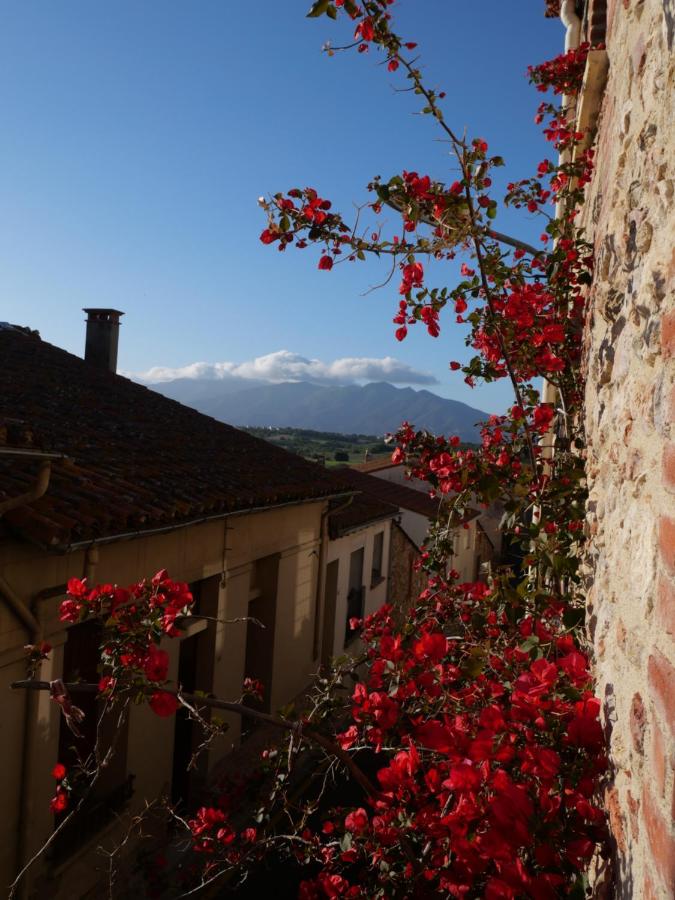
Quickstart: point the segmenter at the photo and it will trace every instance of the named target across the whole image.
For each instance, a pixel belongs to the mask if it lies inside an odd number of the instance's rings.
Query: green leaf
[[[474,647],[470,650],[468,658],[461,667],[463,672],[474,678],[483,672],[486,664],[486,655],[483,649],[479,647]]]
[[[344,7],[345,11],[351,16],[355,16],[358,11],[356,4],[351,0],[345,0]]]
[[[336,8],[333,4],[329,4],[329,5],[326,11],[328,17],[334,20],[337,18],[337,12]]]
[[[307,17],[318,17],[326,13],[329,5],[329,0],[316,0],[312,5],[308,13],[307,12]]]
[[[517,648],[522,652],[530,652],[534,648],[538,646],[539,642],[539,637],[536,635],[531,635]]]
[[[485,475],[478,482],[478,489],[488,502],[495,499],[500,495],[500,488],[499,481],[495,475]]]
[[[497,207],[495,206],[490,206],[487,210],[487,217],[492,220],[496,218],[497,214]]]

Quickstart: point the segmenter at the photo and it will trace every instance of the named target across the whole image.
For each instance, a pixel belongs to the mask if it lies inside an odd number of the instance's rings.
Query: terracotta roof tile
[[[373,472],[395,467],[400,464],[392,463],[390,455],[383,459],[371,460],[367,462],[361,463],[351,467],[353,469],[360,472]]]
[[[387,518],[392,518],[398,515],[398,507],[383,501],[367,493],[355,493],[349,505],[340,511],[329,514],[329,534],[332,539],[349,532]],[[343,501],[335,501],[341,505]]]
[[[388,481],[352,468],[339,469],[339,475],[345,484],[370,496],[395,507],[417,513],[431,519],[435,519],[437,515],[441,501],[431,498],[428,494],[403,485]]]
[[[335,495],[345,489],[330,471],[178,403],[118,375],[105,372],[25,331],[0,327],[0,447],[27,447],[65,454],[69,459],[54,460],[48,493],[32,504],[8,512],[3,520],[15,533],[51,547],[172,525],[202,517]],[[0,502],[31,488],[38,462],[0,455]]]

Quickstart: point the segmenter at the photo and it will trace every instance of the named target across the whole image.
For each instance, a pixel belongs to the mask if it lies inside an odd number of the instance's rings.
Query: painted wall
[[[350,555],[361,548],[364,548],[363,580],[366,590],[364,605],[364,614],[368,615],[374,612],[387,601],[389,587],[388,580],[391,531],[391,520],[381,520],[366,527],[329,541],[326,556],[326,565],[337,560],[339,565],[338,582],[332,645],[332,656],[336,657],[345,652],[345,624],[347,612],[347,597],[349,590]],[[374,584],[371,581],[374,539],[377,534],[384,532],[382,563],[382,579]]]
[[[129,584],[164,567],[175,580],[203,583],[206,604],[218,621],[193,623],[191,630],[204,630],[202,644],[213,656],[212,684],[198,685],[227,699],[238,699],[241,692],[248,629],[256,627],[246,620],[250,600],[250,576],[257,559],[276,554],[278,559],[275,626],[270,700],[272,710],[290,700],[305,687],[316,667],[314,639],[321,518],[325,502],[311,502],[184,528],[165,534],[101,545],[93,581]],[[54,826],[48,803],[55,790],[50,771],[57,760],[60,723],[58,709],[45,692],[13,692],[7,689],[8,682],[26,677],[23,646],[30,637],[4,604],[0,603],[0,710],[2,720],[3,764],[0,768],[0,789],[4,811],[0,824],[0,883],[8,884],[16,872],[21,834],[21,801],[25,798],[22,856],[26,858],[42,844]],[[128,808],[133,812],[170,787],[175,719],[160,719],[146,707],[132,709],[128,732],[127,771],[135,775],[135,792]],[[0,574],[25,604],[42,590],[65,584],[70,577],[82,577],[85,565],[84,550],[57,557],[15,540],[0,544]],[[81,896],[96,876],[92,858],[83,850],[67,863],[36,870],[30,879],[37,894],[53,898]],[[59,595],[40,603],[37,608],[42,634],[54,647],[49,661],[44,663],[39,677],[48,680],[61,676],[67,632],[58,618]],[[211,767],[239,740],[239,718],[232,716],[229,731],[210,751],[208,762]],[[177,677],[180,640],[165,643],[171,657],[170,678]],[[25,743],[24,726],[27,714],[36,725],[29,743]],[[92,842],[92,847],[102,839],[100,832]]]

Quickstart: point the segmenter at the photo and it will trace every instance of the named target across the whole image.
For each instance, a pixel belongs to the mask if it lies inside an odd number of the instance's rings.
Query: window
[[[351,619],[359,619],[363,617],[365,589],[363,583],[364,548],[360,548],[350,554],[350,563],[345,630],[345,646],[355,638],[357,633],[350,625]]]
[[[264,687],[263,701],[258,701],[250,697],[246,697],[246,705],[269,714],[271,710],[270,701],[272,689],[272,677],[274,669],[274,643],[277,606],[278,574],[280,555],[275,554],[259,559],[253,563],[250,576],[248,614],[250,618],[246,626],[245,676],[261,681]],[[249,734],[257,723],[251,718],[243,717],[242,722],[242,734]],[[256,622],[261,623],[264,627],[260,627]]]
[[[371,587],[380,583],[383,579],[383,572],[382,574],[383,564],[384,531],[375,534],[373,544],[373,548],[371,572]]]
[[[133,775],[127,773],[128,716],[124,720],[120,730],[119,711],[115,709],[104,716],[104,705],[95,694],[79,693],[72,697],[74,703],[84,711],[85,717],[79,728],[82,737],[75,738],[62,716],[60,721],[58,760],[70,769],[85,761],[94,750],[98,736],[100,754],[104,755],[114,745],[114,751],[109,763],[101,773],[94,787],[83,802],[80,816],[76,816],[60,831],[50,848],[49,859],[56,864],[71,855],[91,840],[94,835],[109,824],[124,808],[133,791]],[[69,627],[64,648],[63,681],[98,682],[99,647],[103,628],[98,620],[90,620]],[[59,825],[67,813],[56,814],[55,824]],[[78,801],[79,797],[76,792],[72,802]]]

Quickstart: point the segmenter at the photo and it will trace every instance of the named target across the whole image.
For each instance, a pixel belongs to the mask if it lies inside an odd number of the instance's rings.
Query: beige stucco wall
[[[675,12],[672,3],[655,0],[612,0],[608,6],[607,46],[609,73],[600,113],[595,174],[586,198],[583,222],[595,247],[596,267],[587,332],[586,361],[587,368],[586,417],[589,489],[586,576],[590,628],[596,651],[596,671],[611,753],[612,783],[606,795],[617,853],[615,897],[669,898],[675,895],[675,787],[673,776],[675,725],[675,469],[673,462],[675,287],[674,147],[675,99],[673,77]]]
[[[391,532],[391,520],[380,520],[365,527],[348,533],[341,537],[329,541],[326,553],[326,564],[338,561],[339,569],[332,649],[332,656],[339,657],[345,650],[345,625],[349,587],[350,556],[354,552],[364,548],[363,581],[366,591],[364,603],[364,615],[370,615],[387,602],[389,586],[388,579]],[[383,579],[375,585],[371,584],[371,577],[374,538],[379,533],[383,533],[382,573]]]
[[[199,625],[212,630],[215,649],[213,685],[199,685],[227,699],[239,699],[243,678],[248,623],[231,621],[248,616],[249,576],[256,559],[279,554],[272,678],[271,705],[274,710],[304,689],[316,666],[313,643],[321,520],[325,502],[311,502],[197,525],[164,534],[99,545],[94,581],[128,584],[165,567],[173,579],[190,582],[208,580],[219,621]],[[3,722],[0,779],[3,813],[0,825],[0,884],[8,884],[16,872],[21,796],[28,802],[25,856],[35,851],[52,831],[53,819],[48,806],[55,787],[50,772],[57,759],[60,722],[58,709],[44,693],[13,692],[7,687],[11,681],[25,677],[24,646],[29,636],[10,610],[0,601],[0,713]],[[159,719],[146,706],[132,709],[129,726],[127,771],[135,774],[135,792],[130,805],[131,812],[142,808],[144,801],[170,789],[174,730],[173,719]],[[22,543],[8,541],[0,545],[0,575],[25,604],[39,592],[84,575],[85,551],[56,556]],[[54,647],[39,676],[47,680],[60,676],[67,633],[58,617],[59,596],[41,602],[36,609],[44,638]],[[59,869],[59,880],[45,881],[36,868],[32,881],[41,897],[77,896],[87,888],[85,875],[95,877],[93,861],[80,853],[70,868]],[[209,763],[212,767],[239,738],[239,717],[231,716],[229,733],[209,753]],[[170,678],[177,677],[179,640],[165,642],[171,657]],[[32,721],[37,721],[33,739],[26,745],[24,731],[27,707]],[[27,745],[29,754],[24,772],[21,764]]]

